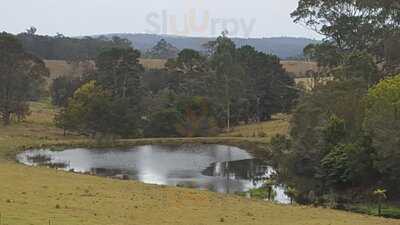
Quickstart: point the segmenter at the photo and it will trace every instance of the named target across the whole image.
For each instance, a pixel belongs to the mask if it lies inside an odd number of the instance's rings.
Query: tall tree
[[[374,56],[378,63],[384,62],[384,74],[394,75],[399,68],[400,57],[393,47],[400,46],[400,41],[399,37],[400,29],[400,10],[398,0],[380,0],[376,1],[364,0],[352,1],[354,0],[317,0],[313,1],[305,0],[300,0],[298,7],[292,14],[295,22],[301,22],[315,30],[317,32],[325,36],[327,41],[345,53],[350,53],[354,51],[366,51]]]
[[[168,76],[171,78],[169,82],[169,88],[177,94],[181,96],[186,96],[190,97],[197,96],[209,96],[210,94],[209,90],[212,82],[211,79],[212,72],[210,69],[205,57],[201,56],[199,52],[189,49],[184,49],[179,53],[177,58],[168,60],[167,64],[166,64]]]
[[[211,65],[215,72],[216,78],[216,96],[219,96],[218,100],[225,105],[224,107],[226,123],[226,128],[229,130],[231,126],[232,111],[236,109],[232,107],[237,100],[242,97],[244,75],[243,70],[237,60],[236,47],[233,41],[227,37],[227,33],[223,32],[221,36],[217,38],[215,42],[210,43],[210,47],[211,45],[214,53],[211,58]]]
[[[143,66],[139,64],[140,52],[131,48],[126,49],[120,48],[112,48],[102,52],[95,60],[97,69],[96,79],[100,85],[112,91],[112,95],[116,98],[129,99],[135,101],[141,97],[140,89],[140,80],[141,74],[144,70]]]
[[[40,59],[32,55],[25,52],[20,42],[12,35],[5,33],[1,33],[0,36],[0,111],[2,118],[4,124],[9,124],[11,119],[11,114],[18,114],[19,117],[24,117],[28,110],[28,105],[27,101],[31,100],[31,93],[35,91],[35,89],[40,88],[42,83],[45,81],[45,77],[49,76],[49,72],[45,66],[44,62]]]
[[[142,111],[142,98],[141,75],[144,70],[143,66],[139,62],[140,52],[131,48],[114,48],[103,51],[96,59],[96,64],[97,70],[95,76],[97,83],[111,93],[114,113],[111,114],[116,116],[112,126],[116,134],[119,134],[125,136],[139,135],[139,130]]]
[[[280,112],[288,112],[294,100],[297,96],[294,79],[290,77],[281,64],[279,58],[273,55],[268,55],[264,53],[256,51],[252,46],[243,46],[237,50],[237,55],[238,61],[244,70],[247,97],[250,102],[249,103],[252,107],[246,113],[248,117],[256,120],[257,121],[264,121],[271,118],[272,114]]]

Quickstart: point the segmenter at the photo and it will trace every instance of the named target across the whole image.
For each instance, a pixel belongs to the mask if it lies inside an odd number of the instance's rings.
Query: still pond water
[[[32,166],[41,166],[45,165],[69,171],[94,174],[100,176],[137,180],[145,183],[163,185],[187,187],[223,193],[230,193],[245,192],[251,189],[261,187],[264,179],[270,177],[275,171],[263,160],[254,158],[248,151],[239,148],[221,145],[190,145],[172,146],[148,145],[124,149],[68,149],[63,151],[37,150],[30,150],[18,155],[17,160],[24,164]],[[284,193],[284,188],[278,185],[274,187],[275,201],[282,203],[289,203],[290,201]]]

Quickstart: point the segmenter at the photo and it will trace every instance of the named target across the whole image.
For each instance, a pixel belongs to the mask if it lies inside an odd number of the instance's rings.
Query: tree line
[[[52,88],[52,95],[53,103],[63,107],[60,113],[56,118],[56,124],[66,131],[78,132],[92,136],[101,135],[110,135],[120,137],[178,137],[211,136],[240,122],[253,122],[270,120],[273,113],[289,111],[298,93],[294,81],[286,72],[280,63],[279,58],[256,51],[253,47],[247,46],[237,48],[231,40],[224,34],[209,45],[211,56],[205,56],[194,50],[188,49],[182,50],[176,58],[169,59],[165,69],[145,71],[139,63],[140,52],[131,48],[112,48],[101,52],[95,60],[96,68],[90,71],[86,71],[82,77],[73,77],[63,76],[54,80]]]
[[[74,38],[65,36],[59,33],[55,36],[39,35],[38,36],[36,27],[31,27],[24,32],[17,35],[16,36],[21,43],[25,51],[35,55],[43,59],[52,60],[83,60],[94,59],[99,53],[103,49],[111,48],[115,47],[120,48],[127,48],[131,47],[131,42],[125,39],[117,37],[107,37],[103,36],[95,37],[88,37]]]

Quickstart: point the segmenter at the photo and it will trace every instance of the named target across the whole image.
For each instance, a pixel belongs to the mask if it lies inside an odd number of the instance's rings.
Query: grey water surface
[[[87,173],[107,177],[115,177],[135,180],[150,184],[186,187],[223,193],[230,193],[245,192],[251,189],[261,187],[264,179],[270,177],[275,171],[263,160],[254,158],[248,151],[235,147],[220,145],[183,145],[177,146],[147,145],[124,149],[69,149],[61,151],[52,151],[47,149],[29,150],[18,155],[17,160],[21,163],[32,166],[47,166],[68,171]],[[274,189],[276,201],[280,203],[289,203],[290,201],[284,193],[284,187],[277,185]]]

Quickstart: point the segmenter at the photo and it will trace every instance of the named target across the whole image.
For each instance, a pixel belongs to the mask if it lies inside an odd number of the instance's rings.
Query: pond
[[[147,145],[123,149],[69,149],[61,151],[52,151],[47,149],[35,150],[29,150],[17,155],[17,160],[21,163],[32,166],[48,166],[54,168],[82,173],[88,173],[100,176],[135,180],[150,184],[175,186],[193,188],[223,193],[233,193],[246,192],[252,189],[261,187],[265,179],[270,177],[275,171],[263,160],[255,158],[248,151],[235,147],[220,145],[183,145],[177,146]],[[283,186],[277,184],[273,189],[275,201],[286,204],[290,202],[289,198],[285,195]]]

